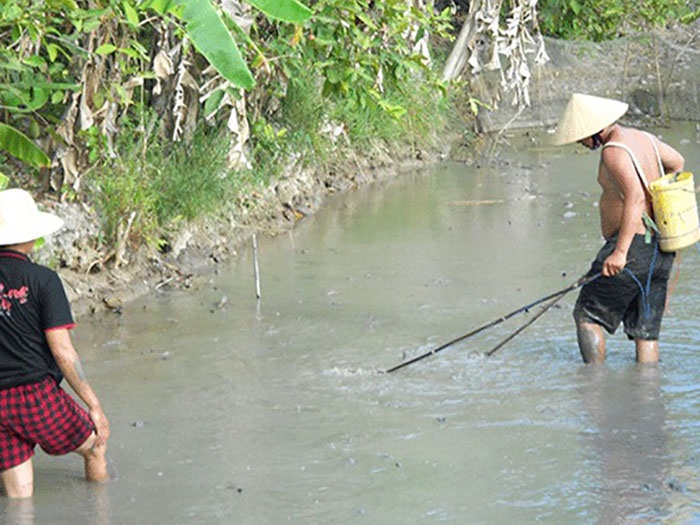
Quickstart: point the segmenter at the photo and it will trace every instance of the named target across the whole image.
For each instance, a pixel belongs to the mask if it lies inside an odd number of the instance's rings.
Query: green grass
[[[116,149],[121,153],[110,165],[99,169],[91,181],[91,199],[99,208],[106,244],[115,244],[131,221],[130,239],[138,241],[143,240],[157,246],[162,242],[163,232],[176,223],[216,214],[232,200],[242,184],[241,179],[227,170],[226,163],[229,141],[227,136],[209,129],[197,131],[189,144],[153,143],[144,149],[141,144],[122,140]],[[120,137],[134,136],[126,131]]]

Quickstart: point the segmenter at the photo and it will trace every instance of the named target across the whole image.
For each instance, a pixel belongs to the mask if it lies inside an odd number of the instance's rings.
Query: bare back
[[[629,226],[635,233],[644,233],[645,228],[641,218],[643,210],[652,217],[651,201],[628,153],[624,148],[611,146],[603,149],[599,166],[598,181],[602,189],[599,205],[601,228],[604,238],[609,239],[621,230],[625,220],[634,220]],[[662,175],[660,170],[652,140],[656,143],[665,172],[675,172],[683,169],[683,158],[679,153],[659,140],[636,129],[614,125],[606,139],[606,143],[611,142],[621,143],[630,148],[636,157],[648,184]],[[639,208],[639,213],[625,214],[625,204]]]

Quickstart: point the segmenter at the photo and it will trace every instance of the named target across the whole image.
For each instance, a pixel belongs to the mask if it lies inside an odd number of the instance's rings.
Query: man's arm
[[[51,351],[63,375],[73,390],[87,406],[91,417],[96,428],[96,446],[105,444],[109,436],[109,423],[103,411],[96,395],[86,378],[78,355],[72,343],[69,331],[62,328],[60,329],[50,330],[45,333]]]
[[[622,218],[615,250],[603,263],[603,276],[616,276],[623,270],[627,262],[627,255],[634,236],[639,231],[643,214],[646,210],[646,199],[645,190],[630,158],[626,151],[621,148],[605,148],[602,153],[603,166],[620,191],[624,198]]]
[[[680,153],[670,146],[659,140],[657,140],[658,148],[661,160],[665,170],[665,173],[677,173],[683,171],[684,167],[684,158]]]

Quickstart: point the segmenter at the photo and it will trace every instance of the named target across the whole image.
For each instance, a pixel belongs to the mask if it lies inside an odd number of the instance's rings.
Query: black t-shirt
[[[34,263],[24,254],[8,250],[0,250],[0,390],[42,380],[47,376],[53,376],[60,383],[62,375],[47,343],[45,332],[54,329],[65,328],[70,329],[75,325],[68,300],[60,278],[53,270]]]

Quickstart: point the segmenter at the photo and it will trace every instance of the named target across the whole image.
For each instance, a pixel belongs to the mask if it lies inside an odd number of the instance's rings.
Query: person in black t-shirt
[[[0,474],[7,496],[11,498],[25,498],[33,495],[33,471],[32,458],[37,444],[49,454],[58,455],[76,452],[84,458],[86,479],[93,481],[109,481],[106,454],[109,424],[96,395],[86,379],[69,331],[75,325],[68,300],[59,277],[53,270],[32,262],[29,257],[37,239],[53,233],[62,227],[63,221],[55,215],[39,211],[31,195],[22,189],[0,190]],[[63,377],[86,406],[87,411],[59,386]]]

